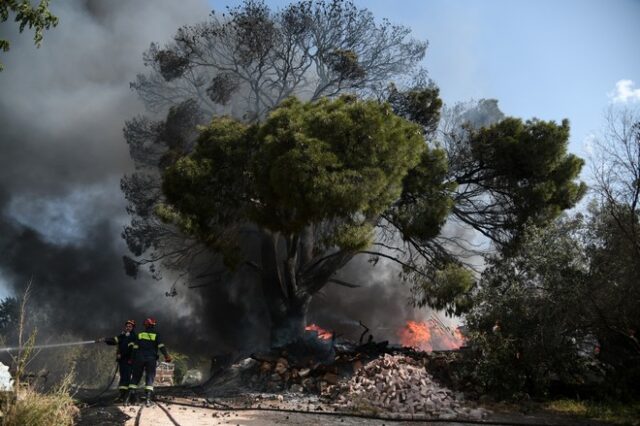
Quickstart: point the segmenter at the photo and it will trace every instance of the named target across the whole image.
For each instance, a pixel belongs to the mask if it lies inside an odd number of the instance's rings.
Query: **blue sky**
[[[356,4],[372,11],[374,15],[411,28],[416,38],[429,40],[430,45],[425,62],[431,76],[440,87],[443,99],[448,103],[484,98],[496,98],[506,115],[559,121],[568,117],[572,126],[570,151],[585,157],[584,143],[586,138],[603,126],[603,113],[615,97],[616,83],[631,80],[619,84],[627,103],[640,101],[640,0],[520,0],[355,0]],[[218,10],[237,5],[243,1],[209,0],[211,7]],[[276,8],[290,3],[283,0],[267,0],[267,4]]]

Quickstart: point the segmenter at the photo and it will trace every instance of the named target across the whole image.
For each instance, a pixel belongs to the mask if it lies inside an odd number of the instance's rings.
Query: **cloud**
[[[615,90],[609,93],[609,97],[611,98],[613,103],[621,103],[636,102],[640,101],[640,88],[634,88],[635,84],[632,80],[624,79],[617,82]]]
[[[594,144],[595,144],[597,140],[597,136],[596,134],[592,132],[587,135],[583,140],[582,146],[584,151],[591,157],[594,153]]]

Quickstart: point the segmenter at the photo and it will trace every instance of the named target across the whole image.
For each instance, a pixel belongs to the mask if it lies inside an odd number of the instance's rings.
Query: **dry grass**
[[[545,407],[554,412],[584,417],[609,422],[614,424],[631,425],[640,425],[640,402],[627,403],[615,402],[604,402],[582,401],[563,399],[549,402]]]
[[[74,424],[74,418],[78,412],[70,393],[70,388],[73,378],[73,374],[68,374],[59,386],[51,392],[43,394],[38,392],[31,386],[24,386],[19,390],[17,399],[10,403],[2,424],[6,426],[47,426],[51,425],[70,426]]]
[[[74,424],[74,419],[79,410],[75,405],[70,391],[74,378],[73,370],[60,381],[59,385],[49,392],[45,393],[39,393],[33,384],[25,383],[20,380],[33,358],[36,332],[32,332],[27,339],[22,338],[25,333],[26,307],[31,287],[31,280],[25,291],[20,307],[18,329],[18,350],[16,356],[12,355],[14,370],[14,381],[15,397],[6,395],[7,399],[3,403],[3,411],[2,426],[9,426],[70,426]]]

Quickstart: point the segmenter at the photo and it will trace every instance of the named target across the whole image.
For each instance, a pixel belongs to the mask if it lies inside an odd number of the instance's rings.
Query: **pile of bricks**
[[[422,361],[403,355],[385,355],[366,364],[349,379],[338,384],[338,392],[334,403],[339,407],[359,411],[369,411],[405,414],[413,416],[423,416],[429,418],[452,419],[466,418],[480,420],[489,413],[485,410],[466,405],[461,394],[456,394],[435,382],[427,372]]]

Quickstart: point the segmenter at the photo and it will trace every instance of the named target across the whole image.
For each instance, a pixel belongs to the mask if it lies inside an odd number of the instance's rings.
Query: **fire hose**
[[[308,411],[297,409],[274,408],[272,407],[233,407],[212,399],[206,399],[207,403],[217,405],[217,407],[208,407],[201,405],[175,401],[157,397],[157,401],[168,404],[198,408],[206,408],[221,411],[258,411],[277,412],[309,415],[311,414],[338,417],[352,417],[375,420],[408,422],[413,423],[442,423],[449,424],[456,422],[463,424],[491,425],[502,426],[564,426],[560,424],[546,423],[519,422],[488,420],[476,420],[464,418],[452,419],[430,418],[424,418],[375,415],[334,411]]]
[[[116,362],[116,366],[113,374],[107,386],[98,394],[88,399],[91,400],[96,400],[99,398],[110,389],[113,383],[114,382],[119,369],[119,364],[120,363]],[[94,405],[97,403],[95,402],[92,404],[88,404],[90,405]]]

